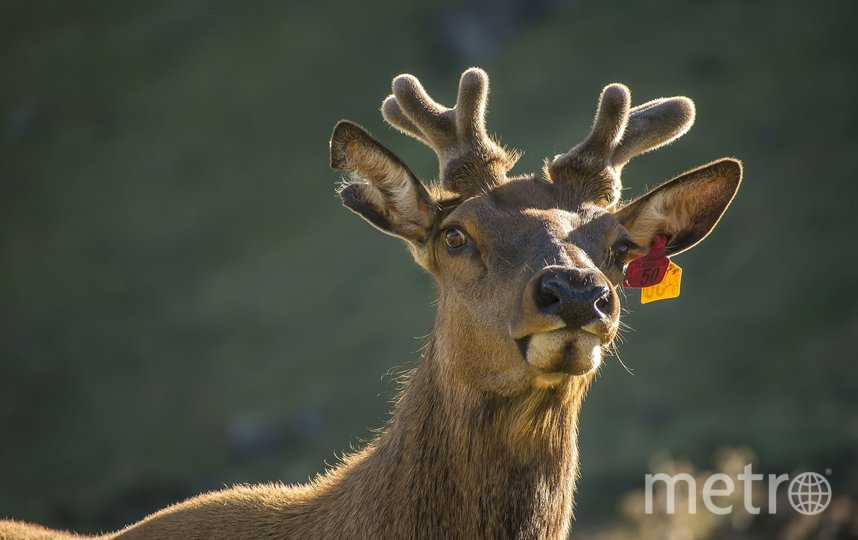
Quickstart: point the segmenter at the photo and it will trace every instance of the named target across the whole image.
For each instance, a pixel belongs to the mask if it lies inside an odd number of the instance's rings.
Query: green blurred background
[[[505,144],[528,151],[514,172],[537,171],[543,158],[564,151],[587,135],[600,88],[616,80],[630,85],[636,103],[665,95],[688,95],[698,106],[697,125],[676,144],[635,160],[624,172],[628,197],[691,167],[725,155],[744,159],[746,182],[713,236],[677,261],[685,269],[681,299],[640,306],[636,291],[627,294],[629,332],[619,352],[633,375],[611,358],[585,403],[581,423],[581,472],[576,531],[601,531],[622,517],[617,503],[626,491],[639,489],[655,455],[681,456],[704,468],[721,446],[751,447],[763,472],[829,469],[836,494],[858,494],[858,304],[854,293],[857,182],[854,177],[858,86],[852,2],[761,1],[755,2],[476,0],[465,2],[79,2],[8,0],[0,5],[0,514],[87,532],[117,528],[171,502],[226,484],[275,480],[302,482],[353,446],[359,446],[385,421],[397,371],[411,364],[432,323],[434,288],[397,241],[378,233],[341,207],[333,192],[340,175],[328,168],[327,141],[333,124],[344,116],[367,127],[426,179],[437,173],[432,152],[384,125],[377,110],[395,74],[413,72],[439,101],[452,104],[460,71],[479,64],[492,76],[489,126]]]

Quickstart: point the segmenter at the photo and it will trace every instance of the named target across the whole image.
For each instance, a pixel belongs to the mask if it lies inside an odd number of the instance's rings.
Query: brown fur
[[[165,509],[104,539],[471,538],[560,539],[569,535],[578,468],[577,421],[582,400],[619,326],[619,288],[624,263],[643,254],[655,234],[668,234],[672,252],[685,250],[707,235],[731,201],[741,179],[741,166],[734,160],[717,161],[683,175],[616,211],[612,194],[622,164],[611,158],[626,144],[635,151],[657,146],[683,129],[674,118],[650,126],[649,134],[640,127],[666,111],[663,100],[646,105],[637,121],[625,87],[611,86],[602,96],[593,137],[553,164],[547,177],[506,178],[511,158],[485,135],[484,119],[488,80],[483,71],[471,69],[463,75],[457,106],[447,111],[431,100],[413,76],[396,79],[393,98],[384,102],[385,117],[402,130],[434,146],[443,165],[440,181],[424,186],[396,156],[354,123],[340,122],[331,139],[331,164],[353,176],[339,192],[345,205],[378,228],[405,240],[417,262],[430,273],[440,289],[435,327],[419,365],[408,376],[386,428],[364,448],[306,485],[240,486],[205,494]],[[544,278],[556,274],[582,280],[578,287],[601,286],[609,293],[599,311],[576,325],[549,310],[538,300]],[[36,526],[0,520],[0,539],[71,538]],[[559,166],[575,162],[604,164],[615,169],[609,179],[597,168]],[[631,241],[629,256],[618,260],[615,249]],[[632,138],[617,142],[633,125]],[[465,241],[448,245],[448,234]],[[602,188],[590,186],[600,177]]]

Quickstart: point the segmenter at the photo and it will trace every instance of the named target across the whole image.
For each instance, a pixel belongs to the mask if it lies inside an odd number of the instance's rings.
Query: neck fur
[[[388,426],[369,446],[319,481],[331,488],[320,491],[316,503],[327,508],[327,522],[337,531],[336,523],[359,527],[354,532],[367,537],[447,537],[451,534],[467,537],[566,538],[572,514],[574,488],[577,475],[577,420],[579,407],[591,377],[576,377],[553,389],[535,389],[525,394],[508,397],[476,392],[458,384],[443,366],[450,364],[436,355],[436,340],[432,338],[420,366],[412,372],[401,393]]]

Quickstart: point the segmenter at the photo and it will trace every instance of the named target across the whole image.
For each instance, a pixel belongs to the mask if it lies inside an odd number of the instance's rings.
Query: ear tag
[[[657,235],[650,246],[650,251],[644,256],[634,260],[627,265],[623,286],[627,288],[644,288],[658,285],[664,279],[671,261],[665,254],[665,248],[667,241],[667,237],[663,235]]]
[[[680,290],[682,270],[678,265],[671,261],[663,279],[659,284],[647,287],[641,289],[641,295],[640,299],[642,304],[660,300],[675,298],[680,296]]]

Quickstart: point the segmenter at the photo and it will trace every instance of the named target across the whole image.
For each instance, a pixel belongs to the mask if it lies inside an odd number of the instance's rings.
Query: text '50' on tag
[[[664,278],[670,263],[669,259],[665,254],[665,249],[667,242],[667,237],[663,235],[657,235],[652,241],[649,252],[645,255],[629,263],[626,269],[623,286],[627,288],[643,288],[659,284]]]
[[[627,288],[644,288],[659,284],[664,279],[671,262],[668,257],[652,258],[648,255],[630,263],[626,271],[623,286]]]

